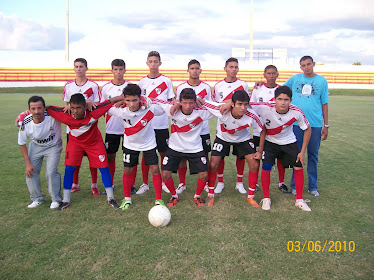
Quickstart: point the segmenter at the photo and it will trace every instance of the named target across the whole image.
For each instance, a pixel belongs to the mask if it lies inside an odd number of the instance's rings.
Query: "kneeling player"
[[[311,211],[306,202],[302,199],[303,195],[304,175],[303,167],[304,163],[304,157],[311,134],[311,129],[305,116],[299,108],[291,104],[292,98],[292,92],[290,88],[286,86],[281,86],[276,89],[275,94],[275,102],[263,103],[252,103],[253,108],[260,114],[265,123],[264,130],[261,134],[261,138],[258,152],[256,153],[255,158],[260,159],[262,155],[263,162],[262,167],[261,180],[264,196],[262,210],[270,210],[271,206],[271,202],[269,194],[270,178],[270,173],[276,158],[281,158],[284,167],[293,166],[295,173],[296,197],[296,201],[295,205],[305,211]],[[291,127],[296,120],[301,128],[305,131],[304,136],[301,152],[296,142],[296,138]]]

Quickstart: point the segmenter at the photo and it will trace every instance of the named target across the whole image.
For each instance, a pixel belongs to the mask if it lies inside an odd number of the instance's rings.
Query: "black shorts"
[[[125,167],[133,167],[139,164],[139,157],[140,151],[136,151],[128,149],[124,147],[123,150],[123,162]],[[158,157],[157,153],[156,148],[147,151],[143,151],[143,156],[145,161],[145,165],[158,165]]]
[[[201,135],[202,142],[204,153],[207,154],[210,152],[211,152],[211,147],[210,134],[204,134],[206,135]]]
[[[284,168],[293,167],[302,167],[301,161],[297,162],[296,163],[297,156],[300,152],[300,150],[296,142],[294,143],[289,144],[285,145],[280,145],[267,141],[266,140],[264,145],[263,160],[263,164],[270,164],[274,165],[275,163],[275,158],[281,159],[282,160],[282,164]]]
[[[154,130],[155,132],[157,148],[158,152],[159,152],[163,153],[167,151],[168,147],[169,134],[169,130],[167,129],[156,129]]]
[[[206,155],[204,151],[199,152],[195,153],[184,153],[175,151],[169,148],[166,152],[165,156],[162,163],[163,169],[169,171],[176,173],[179,167],[180,161],[184,158],[189,162],[189,166],[190,174],[196,174],[202,172],[207,172],[208,170]]]
[[[109,154],[115,154],[118,150],[121,143],[121,139],[123,139],[123,135],[111,134],[106,134],[105,139],[105,147],[108,155]]]
[[[253,136],[252,141],[254,143],[256,151],[258,151],[259,146],[260,142],[260,137],[258,136]]]
[[[224,157],[228,155],[229,155],[230,148],[231,144],[233,146],[233,150],[239,158],[244,158],[246,155],[255,153],[256,151],[253,143],[249,140],[243,142],[237,143],[235,143],[227,142],[217,137],[216,138],[213,145],[212,152],[211,156],[217,156]]]

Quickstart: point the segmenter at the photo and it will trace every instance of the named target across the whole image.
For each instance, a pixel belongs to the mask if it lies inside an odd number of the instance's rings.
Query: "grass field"
[[[13,126],[16,115],[27,107],[26,101],[30,95],[18,94],[1,94],[1,132],[0,152],[3,156],[0,171],[1,184],[0,209],[1,228],[0,233],[0,279],[373,279],[374,271],[374,215],[373,199],[374,176],[373,169],[374,145],[374,96],[330,96],[329,112],[330,126],[328,139],[322,143],[320,152],[319,181],[321,198],[312,197],[304,190],[304,198],[309,199],[312,212],[304,212],[294,206],[294,197],[280,193],[277,189],[277,172],[273,170],[271,187],[272,207],[271,212],[253,208],[246,202],[246,197],[234,190],[236,178],[235,160],[232,156],[226,161],[225,188],[222,194],[218,195],[214,207],[196,207],[192,201],[197,176],[187,176],[187,191],[181,195],[181,201],[175,208],[171,208],[172,220],[166,228],[153,228],[147,220],[148,211],[153,205],[154,193],[153,189],[142,196],[134,195],[132,208],[125,213],[109,207],[105,202],[105,197],[92,197],[89,187],[90,179],[87,160],[83,160],[80,178],[82,191],[72,194],[71,207],[61,212],[50,210],[48,195],[47,203],[35,209],[26,209],[30,202],[24,178],[24,162],[17,144],[17,129]],[[115,196],[119,202],[122,196],[121,179],[121,157],[118,153]],[[42,94],[48,104],[62,105],[60,95]],[[58,170],[63,174],[64,167],[62,158]],[[287,169],[285,182],[289,182],[291,172]],[[318,240],[322,246],[326,243],[325,249],[314,246]],[[137,178],[137,187],[141,182],[140,172]],[[263,198],[261,189],[257,194],[258,199]],[[46,193],[47,189],[45,179],[42,184]],[[291,253],[287,248],[292,249],[290,241],[295,245]],[[170,196],[165,194],[163,199],[168,200]],[[297,241],[301,242],[299,251]],[[99,122],[103,129],[103,120]],[[104,189],[101,182],[98,187]],[[342,245],[340,250],[338,240]]]

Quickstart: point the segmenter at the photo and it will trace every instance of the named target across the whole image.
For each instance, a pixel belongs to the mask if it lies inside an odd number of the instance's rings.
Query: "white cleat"
[[[186,188],[185,184],[181,183],[177,186],[179,187],[176,189],[176,193],[179,194],[183,193],[186,189]]]
[[[135,193],[139,195],[146,193],[145,192],[149,190],[149,186],[146,184],[142,184],[139,188],[139,190]]]
[[[237,182],[236,185],[235,189],[237,190],[242,194],[246,194],[247,192],[244,187],[242,182]]]
[[[170,193],[169,189],[167,187],[163,181],[162,186],[162,190],[167,193]]]
[[[34,201],[26,207],[31,208],[35,208],[39,206],[45,202],[36,201]]]
[[[264,198],[264,200],[263,198],[261,202],[262,204],[262,209],[265,210],[270,210],[271,208],[271,199],[269,198]]]
[[[301,200],[298,201],[298,199],[295,203],[295,206],[300,208],[304,211],[312,211],[311,209],[304,200],[301,199]]]
[[[58,201],[53,201],[50,205],[50,209],[55,209],[60,206],[60,202]]]
[[[217,194],[222,192],[224,188],[224,183],[222,182],[218,182],[215,189],[214,193],[218,193]]]

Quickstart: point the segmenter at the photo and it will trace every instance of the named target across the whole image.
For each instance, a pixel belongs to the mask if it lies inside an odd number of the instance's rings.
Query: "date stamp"
[[[343,252],[354,252],[356,248],[355,241],[335,241],[331,240],[319,241],[306,240],[304,241],[287,241],[287,248],[288,252]]]

